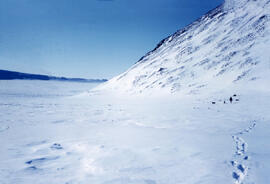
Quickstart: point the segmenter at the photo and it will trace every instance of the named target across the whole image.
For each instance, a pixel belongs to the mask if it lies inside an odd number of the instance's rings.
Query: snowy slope
[[[241,1],[229,0],[196,21],[160,42],[155,49],[144,56],[133,66],[129,70],[97,88],[97,90],[116,90],[117,92],[144,93],[148,93],[152,94],[156,92],[172,93],[179,92],[182,94],[190,94],[220,90],[237,85],[250,85],[251,87],[255,84],[262,87],[269,82],[270,76],[270,0],[243,0]]]

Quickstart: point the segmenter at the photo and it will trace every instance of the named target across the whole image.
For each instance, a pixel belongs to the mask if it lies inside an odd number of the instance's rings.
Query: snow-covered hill
[[[160,42],[154,50],[148,53],[143,57],[133,66],[129,70],[95,89],[98,90],[116,90],[117,92],[142,93],[148,93],[152,94],[157,92],[189,94],[216,91],[226,89],[232,86],[256,86],[262,88],[270,81],[270,0],[244,0],[238,1],[232,0],[228,0],[220,6],[206,14],[196,21]]]

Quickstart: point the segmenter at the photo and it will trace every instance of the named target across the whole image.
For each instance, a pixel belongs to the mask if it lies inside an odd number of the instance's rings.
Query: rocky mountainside
[[[227,0],[220,6],[204,15],[199,19],[160,42],[155,49],[145,55],[133,66],[121,75],[115,77],[97,88],[95,90],[114,90],[125,93],[173,93],[194,94],[213,91],[220,90],[234,86],[256,86],[261,88],[265,88],[265,84],[269,83],[270,79],[270,0],[243,0],[239,1],[231,0]]]

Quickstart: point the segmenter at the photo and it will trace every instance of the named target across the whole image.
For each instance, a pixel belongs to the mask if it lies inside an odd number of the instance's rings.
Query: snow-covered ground
[[[159,97],[135,96],[131,97],[112,94],[102,94],[82,93],[86,88],[90,88],[89,84],[42,82],[32,81],[0,81],[0,93],[0,184],[87,184],[91,183],[98,184],[208,184],[248,183],[265,184],[270,183],[270,112],[270,91],[231,89],[214,93],[210,96],[198,95],[180,96],[174,95]],[[229,102],[229,96],[233,96],[233,103]],[[44,94],[48,94],[47,89],[51,89],[49,96]],[[70,96],[77,93],[81,95]]]
[[[270,0],[227,0],[225,3],[188,26],[165,39],[151,52],[146,55],[126,72],[91,91],[89,84],[30,81],[0,81],[0,184],[230,184],[270,184],[270,86],[270,51]],[[232,102],[228,101],[232,96]]]

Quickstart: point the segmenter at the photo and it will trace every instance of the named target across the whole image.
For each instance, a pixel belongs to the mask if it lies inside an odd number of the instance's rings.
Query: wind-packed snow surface
[[[28,81],[0,81],[0,184],[7,184],[144,184],[270,184],[270,104],[269,71],[270,67],[269,36],[270,0],[253,1],[249,0],[232,7],[233,1],[227,2],[192,24],[164,40],[153,51],[149,53],[125,73],[90,91],[83,93],[87,84],[59,83]],[[81,95],[71,96],[78,93]]]
[[[234,95],[231,91],[218,93],[211,97],[202,96],[192,97],[179,97],[169,96],[165,98],[149,97],[119,97],[111,95],[91,95],[84,94],[68,98],[75,88],[78,92],[85,90],[86,86],[81,86],[70,83],[61,85],[61,83],[22,81],[17,82],[9,81],[4,83],[0,81],[0,184],[7,184],[136,184],[200,184],[238,184],[242,183],[265,184],[270,182],[270,148],[269,144],[270,136],[270,94],[260,92],[256,90]],[[233,103],[229,102],[230,94],[233,98]]]
[[[160,42],[157,47],[146,55],[126,72],[114,78],[97,89],[104,90],[113,90],[132,93],[148,93],[152,94],[161,93],[175,93],[186,94],[207,93],[224,89],[230,88],[236,85],[247,85],[261,87],[269,83],[270,79],[270,13],[270,0],[227,0],[226,2],[193,23]]]

